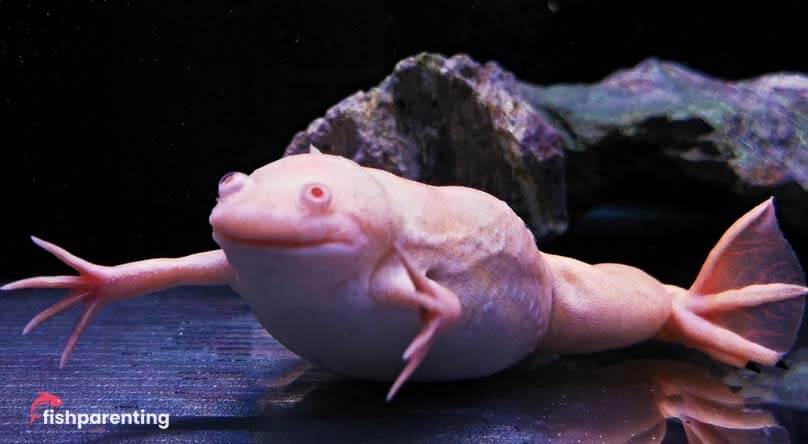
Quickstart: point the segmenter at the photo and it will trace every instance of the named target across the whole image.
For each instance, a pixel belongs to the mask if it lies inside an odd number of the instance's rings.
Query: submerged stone
[[[775,194],[777,207],[789,229],[808,234],[808,164],[808,77],[795,74],[769,74],[756,79],[732,82],[714,79],[674,63],[650,59],[593,84],[541,86],[521,82],[494,62],[479,64],[464,54],[449,57],[425,53],[402,60],[378,86],[343,99],[293,138],[285,154],[305,153],[312,143],[324,152],[346,156],[366,166],[378,167],[408,178],[439,185],[462,185],[482,189],[504,200],[519,213],[540,240],[561,234],[567,227],[568,203],[573,211],[584,212],[610,196],[642,197],[663,203],[674,200],[697,202],[707,187],[735,200],[733,212],[744,210]]]
[[[562,148],[558,134],[521,96],[515,77],[494,63],[481,65],[462,54],[449,58],[432,54],[422,54],[401,61],[381,84],[366,92],[358,92],[337,104],[295,136],[286,151],[286,155],[306,152],[311,143],[324,152],[350,157],[362,165],[384,169],[408,178],[439,185],[463,185],[484,190],[506,201],[526,222],[538,238],[547,238],[564,232],[567,224]]]
[[[805,221],[808,216],[808,77],[795,74],[769,74],[752,80],[726,81],[715,79],[673,63],[649,59],[633,68],[616,72],[599,83],[588,85],[558,85],[542,87],[524,83],[520,84],[521,93],[535,108],[545,114],[563,137],[567,157],[571,200],[583,204],[598,199],[598,190],[621,176],[636,174],[639,169],[665,179],[670,187],[682,186],[685,182],[717,186],[740,199],[742,206],[749,207],[772,195],[777,196],[777,204],[787,224],[795,230],[808,231]]]

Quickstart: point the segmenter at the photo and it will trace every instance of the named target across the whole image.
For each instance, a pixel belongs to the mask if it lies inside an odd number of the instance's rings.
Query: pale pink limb
[[[670,317],[658,335],[660,339],[680,342],[703,351],[715,359],[736,366],[742,366],[751,361],[773,366],[792,346],[801,322],[808,288],[798,260],[777,226],[773,200],[769,199],[748,212],[729,228],[709,254],[690,290],[668,286],[673,304]]]
[[[104,302],[101,298],[94,298],[89,304],[76,324],[65,346],[60,358],[59,367],[63,368],[76,345],[78,340],[89,324],[92,319],[100,309]]]
[[[83,301],[87,305],[69,338],[60,359],[60,367],[64,366],[82,334],[100,309],[108,302],[130,298],[180,285],[210,285],[229,284],[233,282],[233,273],[222,250],[215,250],[172,259],[152,259],[133,262],[111,267],[96,265],[74,255],[62,248],[32,236],[34,243],[57,257],[80,274],[79,276],[41,276],[24,279],[4,285],[0,290],[10,290],[44,288],[63,288],[73,290],[65,298],[36,315],[23,329],[23,334],[27,334],[43,322]]]
[[[681,326],[681,333],[686,343],[699,346],[705,346],[716,349],[724,354],[741,357],[748,361],[752,361],[770,365],[775,365],[780,358],[780,353],[748,340],[731,331],[718,326],[692,312],[676,307],[673,312]]]
[[[385,400],[389,402],[392,400],[403,385],[411,376],[418,367],[422,363],[428,352],[431,345],[431,338],[426,347],[421,348],[410,354],[406,361],[405,368],[400,373],[389,390]]]
[[[804,295],[808,292],[808,287],[800,285],[779,283],[772,283],[768,284],[756,284],[737,289],[727,290],[716,294],[698,298],[692,298],[688,303],[688,308],[697,313],[707,313],[719,311],[727,311],[747,307],[751,307],[773,302],[778,302]]]
[[[432,319],[425,321],[425,324],[404,352],[402,356],[403,360],[409,360],[410,358],[417,350],[428,349],[437,332],[440,325],[440,321],[438,317],[433,317]]]
[[[74,269],[75,271],[83,274],[89,272],[98,267],[98,266],[76,256],[64,249],[56,245],[41,239],[35,236],[31,236],[31,240],[38,246],[54,255],[67,265]]]
[[[0,290],[13,290],[31,288],[63,288],[74,287],[89,286],[85,279],[79,276],[48,276],[44,277],[34,277],[20,280],[1,286]]]
[[[28,333],[39,325],[57,314],[70,308],[86,297],[90,295],[90,291],[80,291],[80,290],[72,293],[52,306],[44,310],[34,317],[24,328],[22,334],[24,335]]]
[[[699,348],[700,350],[709,356],[714,360],[730,365],[737,367],[743,367],[747,364],[748,360],[731,354],[725,351],[714,348],[707,345],[701,345]]]
[[[438,334],[446,328],[457,322],[461,311],[459,300],[453,292],[434,281],[430,279],[410,261],[401,249],[395,247],[398,257],[415,289],[413,294],[399,296],[403,303],[416,301],[421,311],[422,323],[421,329],[403,353],[402,357],[406,362],[405,366],[398,376],[388,392],[386,399],[390,401],[425,359]]]

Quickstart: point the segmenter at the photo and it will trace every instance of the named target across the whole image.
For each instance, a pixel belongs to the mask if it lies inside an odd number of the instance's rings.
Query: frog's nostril
[[[224,198],[237,192],[243,188],[247,180],[248,176],[239,172],[228,172],[219,181],[218,189],[219,197]]]
[[[229,182],[236,174],[236,172],[232,172],[232,171],[227,173],[220,179],[219,184],[220,186]]]

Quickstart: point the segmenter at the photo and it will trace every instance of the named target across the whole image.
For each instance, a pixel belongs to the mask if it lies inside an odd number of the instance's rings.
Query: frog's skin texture
[[[411,181],[312,149],[311,153],[282,158],[249,174],[231,173],[220,181],[218,202],[210,217],[214,239],[222,249],[171,259],[152,259],[109,267],[92,264],[40,239],[33,240],[77,271],[79,276],[35,277],[7,284],[3,290],[27,288],[70,288],[65,299],[33,318],[22,333],[82,301],[87,305],[61,356],[62,367],[94,315],[104,304],[180,285],[230,285],[244,297],[266,330],[296,354],[342,374],[365,379],[394,381],[388,399],[408,380],[432,381],[482,377],[509,367],[534,351],[565,354],[591,352],[630,345],[653,338],[679,342],[699,349],[720,361],[740,367],[751,361],[773,366],[792,345],[801,321],[807,289],[799,263],[778,229],[771,198],[740,218],[715,245],[691,289],[664,285],[637,268],[616,264],[590,265],[573,259],[540,252],[524,223],[505,203],[481,191],[462,187],[435,187]]]

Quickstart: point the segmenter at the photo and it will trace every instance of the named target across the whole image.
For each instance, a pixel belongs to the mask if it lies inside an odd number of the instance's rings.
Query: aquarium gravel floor
[[[107,306],[87,330],[65,368],[58,368],[59,355],[78,315],[78,308],[52,319],[25,337],[18,334],[31,317],[59,299],[58,291],[32,290],[4,294],[0,321],[0,442],[113,442],[128,441],[177,442],[447,442],[564,442],[581,439],[585,442],[608,442],[616,436],[636,436],[657,442],[685,442],[685,434],[677,421],[665,421],[651,404],[642,404],[655,390],[628,377],[624,385],[583,381],[577,386],[566,369],[596,368],[640,358],[692,359],[688,351],[651,344],[627,350],[572,359],[549,361],[533,360],[501,374],[478,381],[407,385],[392,403],[383,402],[388,385],[346,379],[307,363],[276,342],[260,325],[240,297],[224,287],[207,288],[180,288]],[[118,412],[139,411],[170,414],[170,426],[164,431],[154,425],[91,425],[79,430],[73,425],[28,424],[31,403],[41,391],[57,395],[64,403],[55,411],[92,412]],[[767,442],[787,442],[789,431],[806,418],[803,410],[769,405],[781,426],[757,436]],[[807,438],[791,433],[792,443]]]

